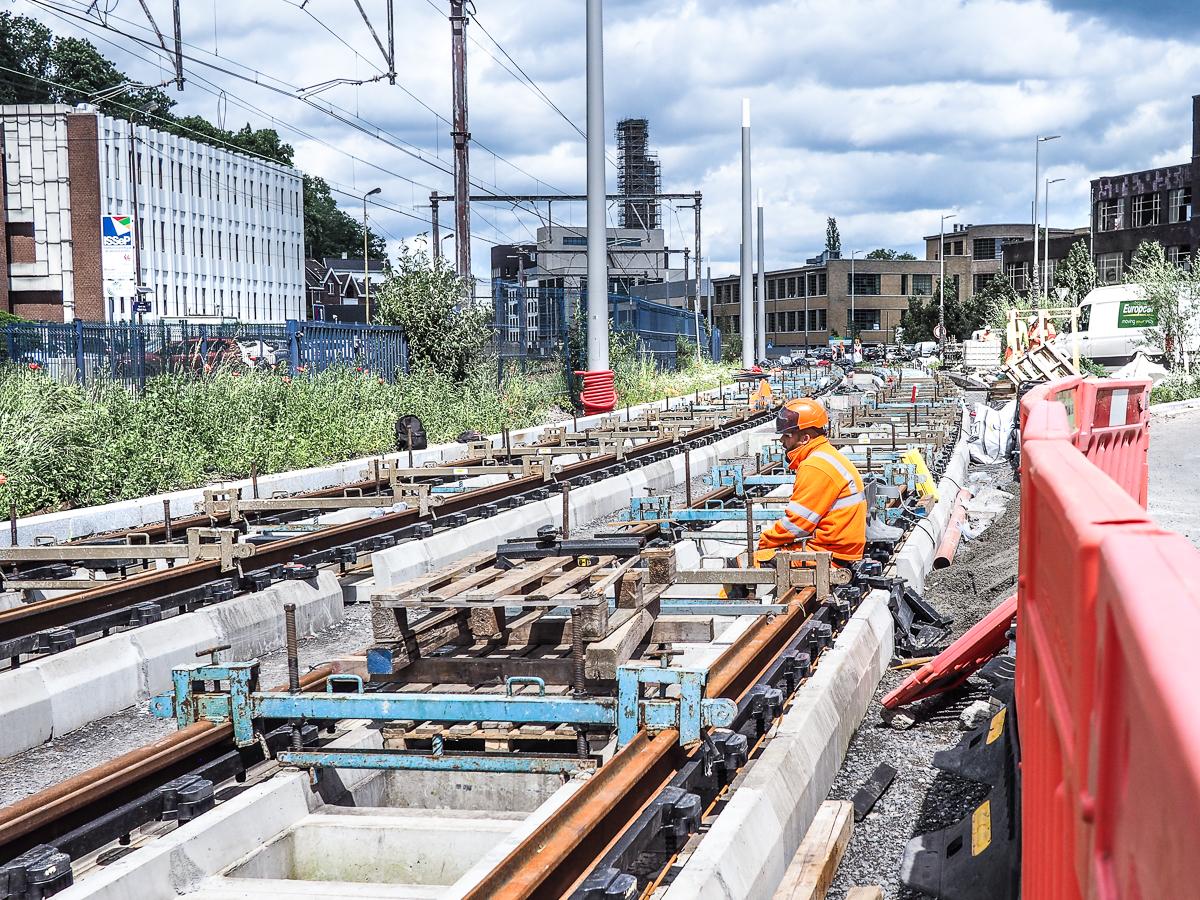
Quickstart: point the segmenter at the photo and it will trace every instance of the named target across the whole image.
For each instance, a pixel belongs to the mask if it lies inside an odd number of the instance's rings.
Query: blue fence
[[[42,371],[60,381],[86,383],[98,378],[114,379],[134,389],[142,389],[147,379],[164,374],[204,375],[223,370],[269,369],[293,372],[318,372],[333,366],[359,367],[391,380],[408,369],[408,349],[402,330],[395,327],[289,321],[282,325],[234,324],[208,325],[176,323],[93,323],[78,321],[71,323],[13,323],[4,328],[0,359]]]
[[[494,318],[497,350],[501,360],[512,359],[524,361],[555,358],[572,345],[572,321],[579,316],[583,299],[578,289],[527,287],[511,282],[493,281]],[[630,296],[609,294],[609,316],[612,329],[635,336],[639,352],[652,357],[663,368],[677,368],[677,343],[680,336],[694,345],[696,341],[696,323],[692,311]],[[576,329],[574,355],[581,354],[586,340],[586,317],[580,317],[580,328]],[[713,343],[704,320],[700,318],[700,343],[711,355]]]

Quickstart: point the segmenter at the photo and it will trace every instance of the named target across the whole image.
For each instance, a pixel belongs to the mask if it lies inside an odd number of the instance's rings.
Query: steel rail
[[[131,751],[0,809],[0,860],[8,859],[38,844],[50,841],[103,811],[117,806],[126,799],[152,791],[170,779],[195,767],[197,759],[227,751],[232,747],[233,725],[199,722],[137,749]],[[321,689],[334,667],[322,664],[301,678],[302,690]],[[287,691],[285,684],[270,689],[274,691]]]
[[[677,729],[668,729],[653,735],[642,731],[514,849],[465,896],[469,900],[561,897],[569,893],[620,836],[623,830],[699,750],[680,748]],[[788,615],[758,618],[739,640],[729,646],[709,669],[705,696],[740,700],[809,618],[808,604],[816,593],[807,588],[794,598]]]
[[[157,600],[171,593],[193,589],[223,577],[218,562],[202,561],[169,568],[0,612],[0,642],[24,638],[52,628],[63,627],[85,618]],[[546,481],[535,475],[482,487],[446,502],[433,514],[423,517],[417,509],[404,510],[374,518],[347,523],[261,545],[242,569],[255,572],[288,563],[296,558],[398,531],[424,521],[437,522],[439,518],[465,512],[509,497],[544,488]],[[687,448],[698,442],[754,424],[774,411],[747,412],[716,428],[709,426],[693,430],[677,442],[668,437],[631,448],[620,461],[612,454],[584,459],[563,468],[556,478],[561,482],[661,452]]]

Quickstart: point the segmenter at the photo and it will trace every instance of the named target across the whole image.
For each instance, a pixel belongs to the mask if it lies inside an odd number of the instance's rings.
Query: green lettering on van
[[[1156,327],[1158,323],[1153,305],[1146,301],[1120,301],[1117,324],[1117,328],[1133,328]]]

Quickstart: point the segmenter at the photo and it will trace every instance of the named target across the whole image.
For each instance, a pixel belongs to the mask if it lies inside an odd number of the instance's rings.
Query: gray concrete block
[[[136,702],[140,691],[141,656],[131,643],[127,634],[115,634],[76,647],[68,651],[38,659],[25,666],[41,672],[50,701],[53,736],[58,737],[97,719],[114,713]]]
[[[42,672],[30,665],[0,673],[0,758],[21,752],[43,743],[53,736],[53,717],[49,693],[46,688]]]
[[[196,656],[197,651],[216,646],[223,642],[211,619],[192,614],[184,614],[129,631],[126,636],[140,657],[138,695],[129,699],[126,705],[169,690],[172,683],[172,670],[178,666],[195,664],[201,661]]]

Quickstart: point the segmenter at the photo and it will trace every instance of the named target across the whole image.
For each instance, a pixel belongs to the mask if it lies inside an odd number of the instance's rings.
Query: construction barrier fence
[[[1146,514],[1149,382],[1069,379],[1034,388],[1022,403],[1022,486],[1016,701],[1021,759],[1021,892],[1024,899],[1190,897],[1200,880],[1200,708],[1194,697],[1200,679],[1200,552],[1181,536],[1159,529]]]

